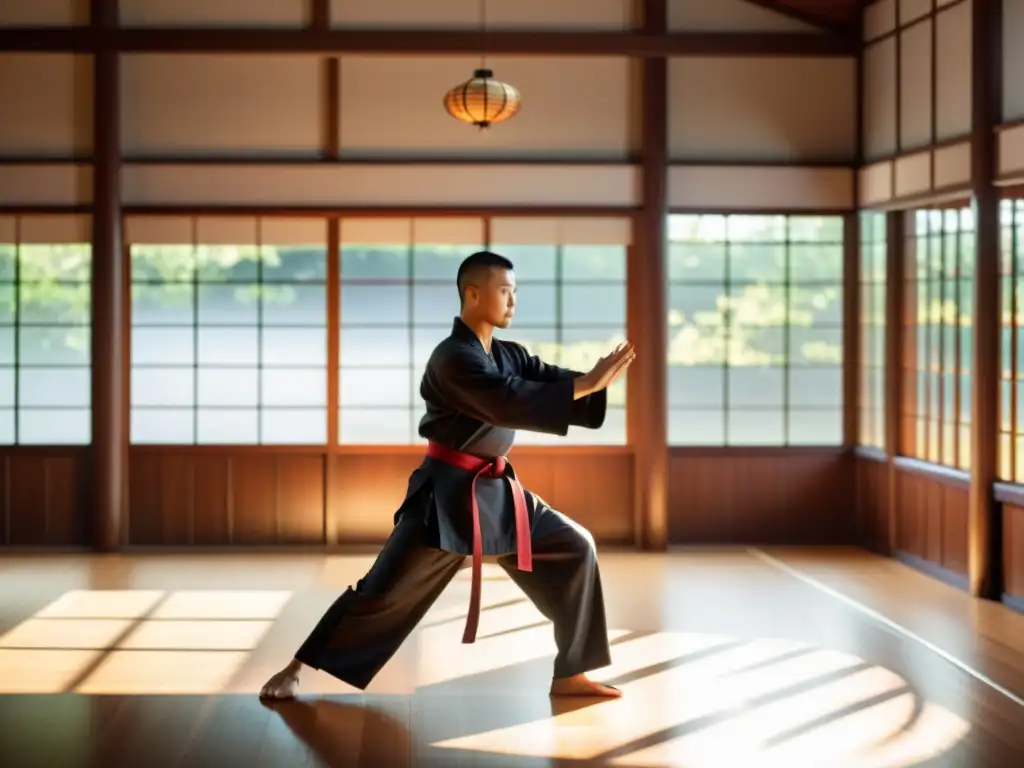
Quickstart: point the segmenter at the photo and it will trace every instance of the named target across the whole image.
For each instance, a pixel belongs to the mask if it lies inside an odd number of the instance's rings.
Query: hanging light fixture
[[[474,71],[472,78],[448,91],[444,96],[443,103],[448,114],[459,121],[477,126],[482,131],[494,124],[504,122],[517,114],[521,104],[520,92],[513,86],[494,78],[492,70],[486,68],[485,57],[481,57],[481,66]],[[486,30],[486,0],[481,0],[481,32]]]
[[[493,71],[482,68],[474,71],[472,78],[448,91],[444,98],[445,109],[453,118],[486,130],[490,125],[506,121],[518,113],[521,102],[520,93],[514,86],[493,78]]]

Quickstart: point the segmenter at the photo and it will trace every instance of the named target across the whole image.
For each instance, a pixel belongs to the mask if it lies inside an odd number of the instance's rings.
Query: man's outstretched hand
[[[626,370],[635,358],[635,346],[629,342],[624,342],[619,345],[608,355],[600,359],[589,372],[574,381],[574,393],[576,400],[608,387],[616,381]]]

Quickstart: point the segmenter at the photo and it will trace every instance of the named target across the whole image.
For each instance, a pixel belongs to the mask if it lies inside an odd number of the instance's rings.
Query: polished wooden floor
[[[853,550],[734,550],[656,554],[605,552],[602,559],[614,663],[598,676],[624,689],[619,701],[553,703],[546,694],[554,648],[550,627],[499,569],[487,569],[480,638],[474,647],[459,644],[468,590],[465,570],[365,695],[319,674],[305,677],[299,701],[264,707],[255,696],[266,677],[286,660],[329,602],[368,567],[370,555],[276,554],[161,554],[117,557],[8,555],[0,559],[0,764],[7,766],[139,766],[502,766],[605,765],[628,766],[959,766],[1005,768],[1024,765],[1024,615],[976,600],[892,561]]]

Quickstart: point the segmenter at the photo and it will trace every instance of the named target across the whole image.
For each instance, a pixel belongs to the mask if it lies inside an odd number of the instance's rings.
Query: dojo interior
[[[15,765],[709,765],[1024,766],[1024,222],[1024,0],[4,0],[0,13],[0,743]],[[479,640],[460,646],[469,580],[464,570],[364,694],[317,672],[304,676],[298,701],[265,707],[256,696],[338,594],[368,569],[426,447],[416,433],[422,365],[459,311],[454,272],[463,256],[487,247],[515,261],[520,301],[510,337],[553,363],[586,371],[623,338],[637,343],[638,359],[611,392],[604,428],[556,437],[521,433],[509,458],[526,486],[591,531],[600,553],[614,665],[594,674],[624,690],[615,702],[549,700],[552,627],[493,563],[486,564]],[[518,113],[483,130],[446,113],[444,96],[484,67],[519,94]]]

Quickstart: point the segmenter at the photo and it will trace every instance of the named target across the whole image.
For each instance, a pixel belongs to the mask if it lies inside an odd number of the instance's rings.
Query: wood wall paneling
[[[897,469],[898,494],[897,515],[897,544],[899,553],[913,565],[962,588],[966,588],[968,568],[967,519],[969,479],[966,473],[949,470],[938,470],[913,460],[899,459]]]
[[[133,447],[130,459],[130,485],[131,491],[129,541],[131,545],[200,546],[295,544],[324,544],[324,503],[325,455],[317,453],[232,452],[228,450],[210,451],[183,451],[165,447],[156,452],[148,448]]]
[[[888,546],[888,466],[886,453],[858,450],[855,457],[855,476],[854,481],[856,501],[857,543],[879,553],[886,553]]]
[[[855,506],[853,454],[837,449],[726,449],[711,450],[670,448],[670,539],[676,544],[724,544],[747,543],[770,544],[852,544],[857,536]]]
[[[1003,592],[1005,600],[1020,610],[1024,610],[1024,505],[1004,502],[1002,506],[1002,522]]]
[[[82,547],[88,544],[87,527],[90,469],[87,448],[4,447],[0,452],[0,504],[3,510],[2,544],[12,547]]]
[[[394,514],[403,500],[410,472],[422,461],[422,454],[416,447],[327,453],[304,449],[279,453],[270,448],[257,450],[158,448],[135,446],[131,452],[130,544],[137,546],[238,546],[382,543],[391,531]],[[633,455],[628,449],[574,449],[570,451],[518,448],[512,456],[518,474],[528,488],[587,527],[600,543],[625,543],[633,540]],[[324,494],[329,479],[332,490],[329,502]]]

